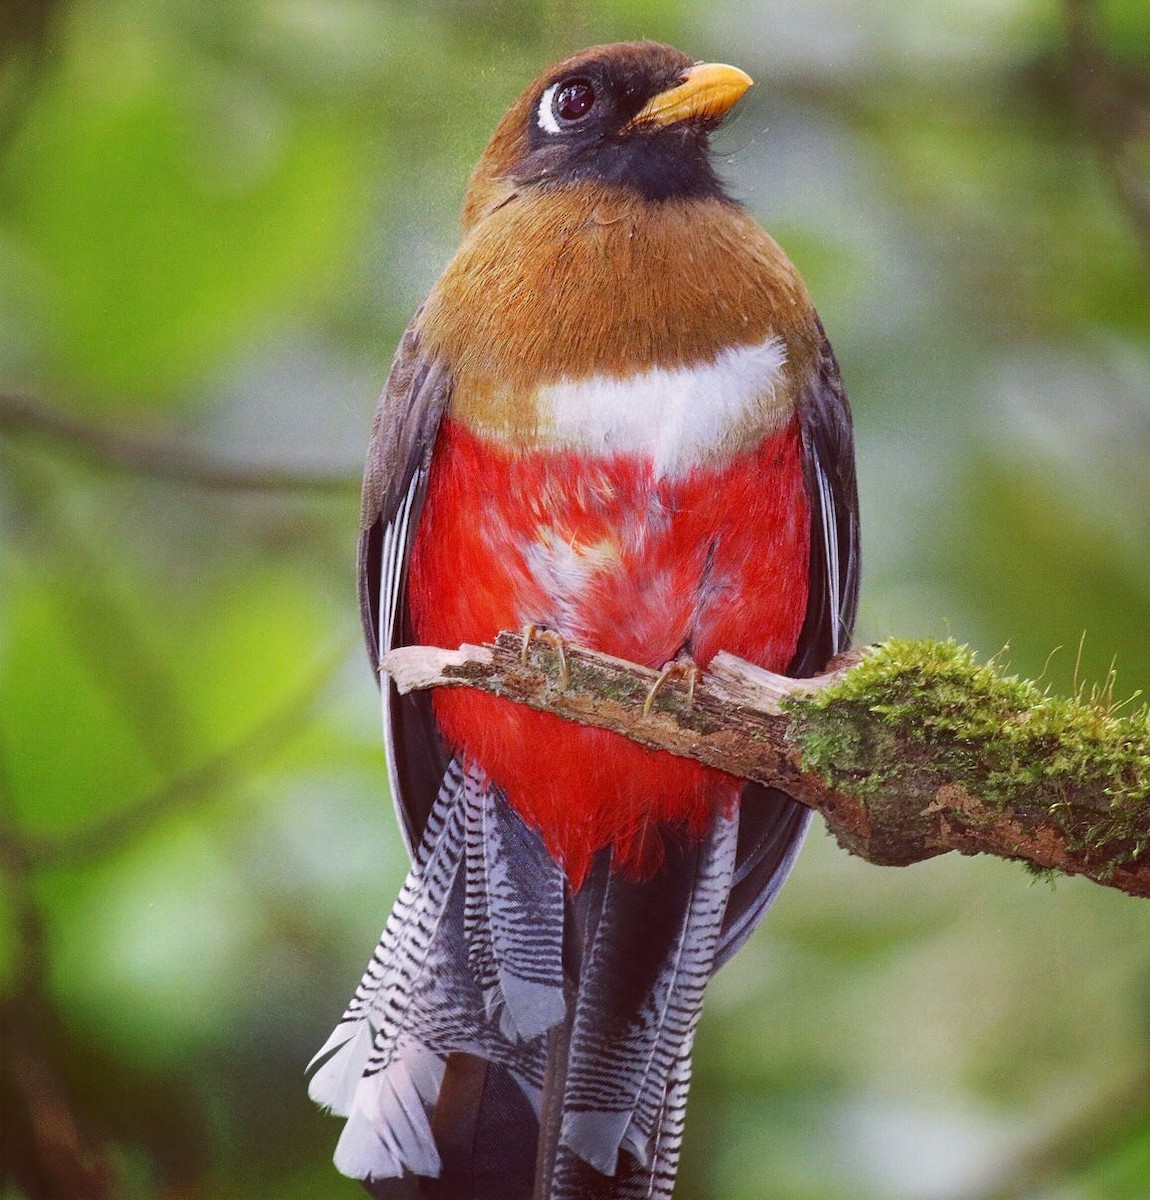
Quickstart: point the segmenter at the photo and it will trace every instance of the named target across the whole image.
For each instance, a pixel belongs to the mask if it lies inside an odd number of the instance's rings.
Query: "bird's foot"
[[[669,680],[676,679],[684,681],[687,687],[687,707],[693,706],[696,686],[701,675],[701,670],[691,657],[683,656],[665,664],[650,688],[643,702],[642,710],[643,716],[649,716],[657,695]]]
[[[549,646],[556,652],[559,662],[559,682],[561,690],[566,690],[570,682],[565,639],[555,631],[529,622],[522,628],[521,665],[527,668],[529,648],[532,640],[541,642]]]

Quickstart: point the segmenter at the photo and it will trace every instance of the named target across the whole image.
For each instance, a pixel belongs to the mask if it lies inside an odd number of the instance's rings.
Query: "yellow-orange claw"
[[[540,627],[533,623],[529,623],[522,628],[521,666],[527,667],[529,647],[532,640],[541,642],[551,647],[558,655],[560,670],[559,681],[561,690],[567,690],[570,680],[565,641],[562,636],[553,630]]]
[[[645,717],[650,715],[656,696],[666,683],[673,678],[685,681],[687,686],[687,698],[688,706],[693,705],[696,686],[701,674],[698,666],[691,658],[682,658],[666,663],[646,695],[641,711]]]

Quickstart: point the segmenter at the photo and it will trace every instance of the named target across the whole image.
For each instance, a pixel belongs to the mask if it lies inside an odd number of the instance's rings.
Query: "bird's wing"
[[[800,398],[799,411],[804,457],[804,478],[811,518],[808,605],[797,648],[786,673],[799,679],[817,674],[833,656],[848,649],[857,607],[859,584],[859,522],[851,412],[835,356],[819,321],[820,344],[815,373]],[[737,951],[769,907],[790,870],[808,824],[810,811],[776,789],[749,782],[743,791],[736,867],[715,968]]]
[[[823,669],[830,658],[849,648],[858,602],[860,574],[859,517],[851,412],[835,356],[820,322],[817,323],[821,341],[816,371],[800,402],[805,480],[811,511],[810,581],[807,612],[797,649],[786,673],[797,678],[810,677]]]
[[[358,565],[360,607],[369,655],[374,666],[387,650],[413,641],[407,597],[407,575],[412,541],[422,509],[435,439],[451,393],[451,376],[446,366],[427,355],[419,342],[417,313],[400,341],[376,414],[364,474]],[[432,715],[429,691],[400,697],[392,683],[383,683],[384,730],[392,796],[409,851],[414,855],[451,757],[444,750]]]

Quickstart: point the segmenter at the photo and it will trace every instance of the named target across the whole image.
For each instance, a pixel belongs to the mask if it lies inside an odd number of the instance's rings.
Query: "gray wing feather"
[[[813,379],[800,399],[799,412],[804,458],[804,478],[810,513],[810,560],[807,610],[796,651],[786,673],[799,678],[817,675],[833,656],[849,648],[857,608],[859,587],[859,521],[851,411],[834,355],[820,321],[818,328],[821,340]],[[810,811],[776,790],[751,783],[744,788],[738,860],[715,969],[738,950],[768,910],[793,866],[810,820]]]
[[[407,572],[412,542],[421,512],[437,433],[451,396],[451,378],[446,366],[425,354],[417,331],[418,311],[402,338],[376,412],[364,473],[358,564],[360,607],[368,652],[374,668],[385,651],[412,640],[406,601]],[[392,796],[410,854],[415,851],[450,758],[440,743],[427,695],[400,697],[389,682],[383,688],[384,732]]]

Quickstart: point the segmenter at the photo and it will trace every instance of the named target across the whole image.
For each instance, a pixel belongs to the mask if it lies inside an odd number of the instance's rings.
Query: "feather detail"
[[[427,356],[414,329],[418,313],[400,341],[376,413],[364,471],[358,563],[358,585],[361,614],[370,662],[377,672],[381,655],[409,637],[407,578],[413,529],[418,525],[436,434],[452,390],[452,376],[446,365]],[[430,711],[430,697],[420,695],[400,697],[391,682],[384,682],[382,691],[384,731],[391,793],[409,853],[414,857],[428,815],[438,795],[449,757],[440,746]]]
[[[486,884],[485,823],[485,804],[468,806],[466,828],[466,848],[467,882],[464,911],[464,930],[469,968],[483,995],[485,1012],[488,1020],[496,1020],[500,1006],[499,973],[491,924],[491,905]]]
[[[314,1070],[308,1088],[310,1098],[337,1116],[350,1117],[353,1109],[356,1090],[371,1052],[374,1035],[369,1019],[356,1019],[349,1029],[346,1017],[336,1027],[323,1045],[308,1064],[307,1071]]]
[[[648,1181],[643,1190],[630,1193],[636,1197],[669,1198],[672,1194],[676,1177],[685,1123],[687,1102],[691,1073],[691,1045],[687,1045],[683,1054],[673,1065],[669,1076],[666,1098],[660,1118],[654,1149],[654,1159],[648,1172]],[[628,1200],[625,1194],[621,1194],[620,1200]]]
[[[562,1020],[565,1014],[562,953],[564,917],[563,877],[544,849],[537,833],[528,829],[497,789],[485,786],[476,805],[469,805],[469,827],[477,827],[477,836],[469,838],[468,898],[470,911],[483,910],[483,926],[491,940],[490,959],[495,975],[486,985],[490,1015],[492,999],[502,1004],[501,1032],[510,1039],[534,1039]],[[469,935],[469,955],[478,939]],[[473,811],[479,820],[471,821]]]
[[[413,473],[410,484],[400,500],[393,518],[382,527],[382,540],[378,603],[378,642],[374,648],[373,660],[377,668],[384,654],[396,644],[396,635],[405,592],[413,510],[418,509],[426,486],[428,470],[421,467]],[[382,686],[382,720],[390,793],[395,799],[400,826],[408,836],[409,852],[414,850],[411,823],[400,799],[404,794],[400,770],[401,756],[397,751],[397,709],[405,702],[395,693],[390,681],[385,681]]]
[[[337,1144],[333,1162],[341,1172],[354,1178],[371,1179],[398,1177],[407,1172],[425,1176],[437,1176],[440,1169],[440,1160],[431,1131],[427,1110],[435,1100],[444,1071],[444,1063],[437,1055],[411,1054],[387,1071],[364,1076],[358,1085],[352,1113]]]
[[[308,1066],[323,1062],[310,1081],[310,1098],[345,1117],[351,1114],[360,1078],[371,1062],[374,1070],[387,1064],[378,1061],[379,1047],[395,1042],[445,909],[450,887],[461,857],[463,805],[456,803],[464,784],[462,767],[453,761],[445,777],[414,862],[362,980],[335,1030]]]
[[[685,861],[670,864],[655,878],[639,885],[615,874],[609,878],[602,911],[579,989],[566,1084],[561,1143],[606,1176],[616,1174],[620,1148],[628,1151],[643,1168],[652,1165],[672,1075],[689,1050],[714,962],[735,861],[738,832],[738,814],[719,815],[710,834],[698,845],[674,851]]]
[[[621,1157],[616,1175],[609,1177],[603,1175],[566,1149],[561,1149],[548,1200],[670,1200],[673,1192],[682,1142],[691,1069],[690,1047],[673,1065],[654,1143],[651,1163],[645,1167],[632,1157]]]
[[[564,1018],[562,960],[564,916],[564,878],[537,834],[528,829],[481,773],[452,760],[430,815],[414,862],[363,979],[338,1026],[311,1063],[319,1063],[308,1090],[314,1100],[349,1118],[335,1156],[341,1172],[371,1179],[440,1174],[440,1161],[429,1115],[436,1104],[448,1057],[455,1053],[474,1054],[506,1070],[537,1112],[546,1065],[546,1030]]]

